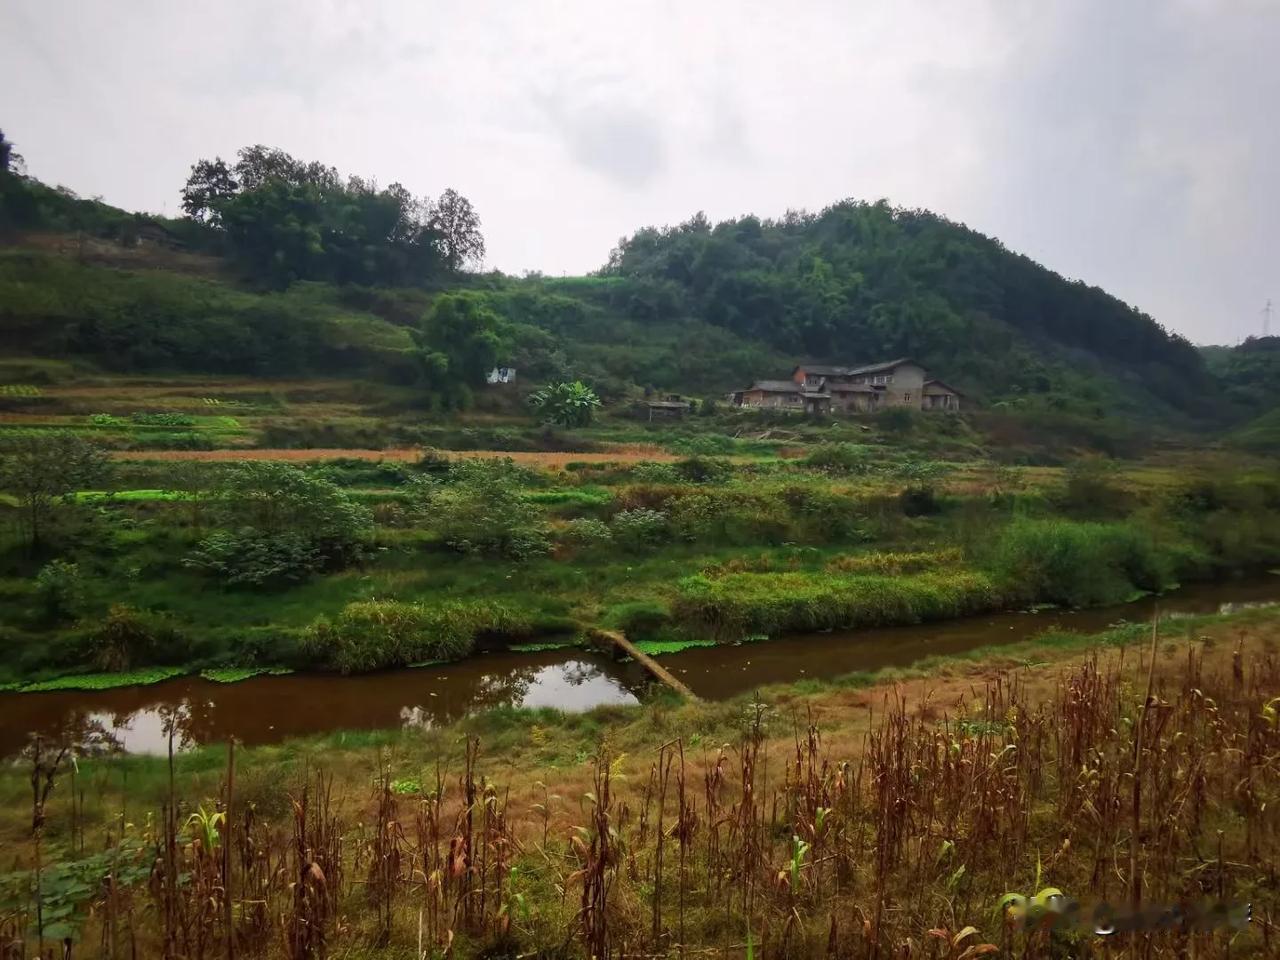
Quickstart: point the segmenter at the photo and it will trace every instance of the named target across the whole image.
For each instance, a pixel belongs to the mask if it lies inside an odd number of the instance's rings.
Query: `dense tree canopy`
[[[398,182],[382,189],[373,181],[354,176],[343,179],[335,168],[299,160],[280,150],[259,145],[241,149],[233,165],[219,157],[195,163],[182,194],[182,207],[189,217],[223,232],[234,254],[250,269],[279,284],[301,279],[364,284],[406,284],[423,282],[479,261],[485,250],[477,216],[470,202],[450,188],[437,201],[416,199]]]
[[[996,386],[996,392],[1049,393],[1081,352],[1098,363],[1131,366],[1146,388],[1174,406],[1200,406],[1208,379],[1199,355],[1188,342],[1096,287],[1070,281],[1003,247],[1000,243],[929,212],[845,200],[815,214],[793,212],[776,222],[749,216],[712,225],[702,213],[670,229],[645,228],[619,242],[602,274],[666,284],[668,306],[788,351],[818,359],[861,361],[911,354],[974,390]],[[1061,360],[1058,371],[1043,361],[1046,353]]]
[[[486,376],[499,362],[504,345],[501,321],[482,295],[474,292],[462,292],[443,295],[436,300],[413,335],[418,347],[425,381],[432,394],[450,404],[465,403],[470,390],[483,384]]]
[[[1221,382],[1226,397],[1240,407],[1255,413],[1271,409],[1280,393],[1280,336],[1250,337],[1236,347],[1217,346],[1201,348],[1210,370]]]

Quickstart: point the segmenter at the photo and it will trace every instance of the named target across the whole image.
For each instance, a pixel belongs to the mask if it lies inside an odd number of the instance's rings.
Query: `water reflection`
[[[497,654],[443,667],[352,677],[317,675],[255,678],[235,684],[217,684],[195,678],[182,678],[151,686],[102,691],[72,691],[0,695],[0,754],[11,755],[21,750],[31,734],[38,734],[53,742],[73,741],[81,728],[97,727],[131,753],[167,753],[171,723],[176,749],[234,738],[249,744],[274,742],[288,737],[338,729],[428,728],[457,719],[470,712],[500,706],[552,707],[576,711],[607,703],[634,704],[646,678],[594,654],[549,651],[527,655]]]
[[[168,745],[167,723],[173,722],[175,748],[236,738],[251,745],[339,729],[428,728],[495,706],[553,707],[571,712],[605,704],[631,704],[648,684],[648,676],[637,664],[619,664],[591,652],[567,650],[525,654],[489,654],[448,666],[351,677],[320,675],[260,677],[227,686],[187,677],[151,686],[106,691],[0,695],[0,755],[11,756],[22,750],[34,733],[56,742],[113,743],[130,752],[164,754]],[[1090,632],[1124,619],[1140,621],[1151,616],[1154,600],[1126,606],[1081,612],[1013,613],[916,626],[817,634],[740,646],[694,649],[664,658],[663,662],[701,697],[720,700],[762,685],[908,664],[927,656],[953,654],[979,647],[1020,640],[1054,627]],[[1280,579],[1274,578],[1196,587],[1159,600],[1163,614],[1205,613],[1280,599]]]

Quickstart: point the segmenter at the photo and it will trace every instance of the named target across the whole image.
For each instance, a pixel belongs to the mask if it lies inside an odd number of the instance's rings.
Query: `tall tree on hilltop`
[[[485,244],[480,229],[480,220],[473,206],[468,199],[451,188],[445,190],[431,208],[426,227],[436,232],[445,263],[454,272],[469,264],[479,265],[485,255]]]
[[[417,200],[399,182],[381,190],[373,179],[354,176],[344,179],[333,166],[299,160],[280,149],[257,145],[239,149],[234,165],[219,158],[194,163],[182,194],[182,206],[189,217],[218,229],[246,270],[281,287],[299,279],[368,285],[416,283],[439,275],[483,254],[478,220],[468,200],[449,190],[438,203]]]
[[[0,130],[0,173],[21,173],[24,166],[23,157],[13,149],[14,144],[5,137],[3,130]]]
[[[193,219],[216,226],[221,226],[223,204],[234,197],[239,186],[229,166],[221,157],[216,157],[213,161],[201,160],[194,164],[182,193],[182,209]]]

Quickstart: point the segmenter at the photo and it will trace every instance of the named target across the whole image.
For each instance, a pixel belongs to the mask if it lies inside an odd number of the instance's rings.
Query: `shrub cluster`
[[[1043,602],[1075,606],[1090,606],[1124,602],[1145,591],[1160,591],[1174,584],[1173,556],[1156,544],[1149,534],[1133,524],[1111,524],[1053,519],[1017,519],[1004,529],[996,542],[990,566],[1010,597],[1025,602]]]
[[[332,620],[319,620],[307,631],[303,641],[303,654],[318,664],[347,673],[407,666],[427,661],[460,659],[471,653],[480,634],[526,635],[532,631],[531,622],[505,606],[495,603],[449,603],[432,606],[385,600],[351,602]]]
[[[149,611],[138,610],[122,603],[111,606],[106,617],[83,634],[80,644],[82,651],[96,669],[113,672],[124,671],[140,665],[184,663],[190,657],[190,643],[169,618]]]
[[[561,534],[565,542],[578,546],[587,547],[600,545],[610,542],[613,538],[613,534],[606,522],[593,518],[576,518],[568,521],[564,526]]]
[[[708,634],[722,640],[737,640],[754,633],[776,634],[788,632],[912,623],[956,617],[997,608],[998,594],[992,581],[982,573],[969,571],[924,573],[912,576],[856,575],[835,575],[818,578],[804,573],[731,574],[715,579],[697,575],[682,579],[673,608],[674,620],[695,634]]]
[[[509,461],[477,461],[455,464],[451,471],[448,485],[422,487],[422,504],[430,514],[443,541],[458,552],[491,556],[520,561],[547,554],[551,545],[542,513],[536,505],[525,500],[518,488],[525,471]]]
[[[224,475],[215,510],[222,528],[204,539],[183,561],[186,566],[214,574],[228,586],[266,586],[302,581],[317,571],[339,569],[359,561],[364,555],[372,525],[370,511],[325,477],[282,462],[248,461],[236,465]]]
[[[614,516],[611,522],[612,533],[615,541],[624,547],[630,549],[639,549],[658,545],[667,541],[670,535],[670,524],[668,515],[662,512],[642,507],[621,511]]]

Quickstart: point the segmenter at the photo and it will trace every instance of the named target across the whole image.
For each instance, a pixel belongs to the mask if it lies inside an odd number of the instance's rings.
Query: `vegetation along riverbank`
[[[293,668],[354,672],[464,657],[484,645],[570,639],[589,627],[613,628],[663,651],[687,643],[826,629],[911,623],[1042,604],[1109,605],[1186,582],[1266,569],[1280,557],[1280,481],[1262,465],[1187,458],[1118,466],[1089,458],[1056,468],[1007,466],[976,458],[932,459],[912,447],[841,441],[760,454],[688,455],[668,460],[571,461],[549,469],[502,457],[447,458],[425,450],[415,461],[210,462],[108,461],[75,434],[61,433],[36,441],[12,469],[10,576],[2,581],[5,682],[30,683],[60,675],[111,671]],[[21,484],[50,460],[81,464],[54,498],[23,491]]]

